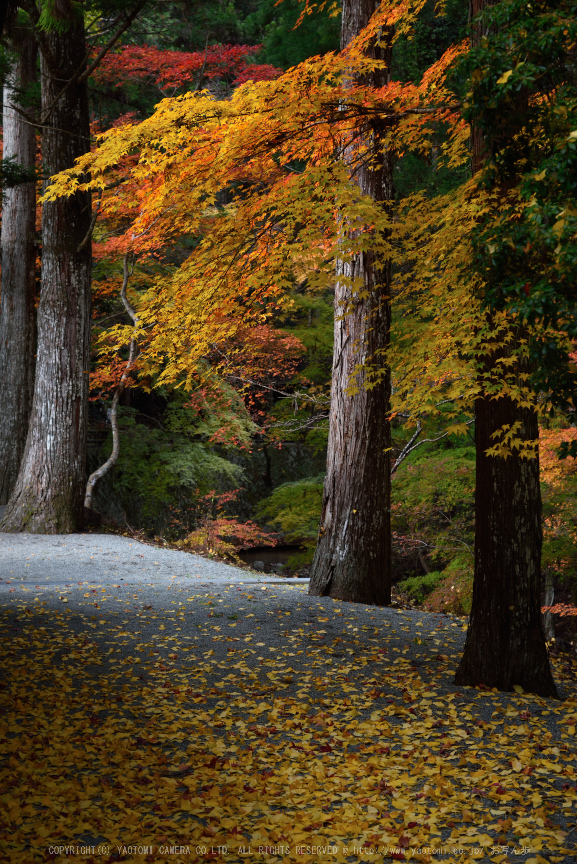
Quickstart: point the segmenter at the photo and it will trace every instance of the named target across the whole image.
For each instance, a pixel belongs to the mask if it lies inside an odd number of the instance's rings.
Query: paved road
[[[256,581],[272,582],[276,581],[254,571],[210,560],[188,552],[162,548],[118,535],[82,533],[66,535],[45,535],[0,533],[0,591],[5,590],[8,583],[30,583],[57,586],[87,582],[136,584],[165,583],[173,581],[185,583],[222,583]]]
[[[491,816],[490,838],[512,837],[496,820],[525,825],[527,801],[533,801],[526,847],[536,849],[544,819],[548,844],[573,821],[572,800],[555,814],[539,811],[543,798],[559,807],[572,792],[575,685],[567,676],[559,689],[574,700],[559,704],[527,695],[486,693],[452,684],[465,636],[466,622],[452,617],[309,597],[301,580],[273,579],[178,551],[162,549],[113,535],[84,534],[60,536],[0,534],[0,692],[9,729],[5,742],[5,777],[15,821],[0,827],[0,839],[14,864],[45,860],[52,843],[156,843],[153,857],[98,857],[94,861],[179,861],[160,851],[164,835],[182,843],[210,831],[211,843],[232,843],[237,829],[215,813],[229,799],[231,816],[247,819],[245,837],[276,844],[278,836],[315,844],[316,830],[303,803],[288,801],[286,771],[298,772],[297,792],[318,795],[320,813],[344,819],[340,837],[357,836],[361,824],[351,806],[376,810],[410,780],[410,802],[367,818],[367,837],[373,824],[383,837],[408,837],[435,822],[440,829],[425,838],[455,844]],[[426,797],[431,772],[450,778],[451,808]],[[185,786],[158,786],[170,765]],[[327,799],[319,771],[342,785]],[[368,766],[377,771],[380,787],[367,791]],[[239,770],[240,787],[230,799],[231,772]],[[435,860],[464,861],[449,851],[435,854]],[[246,855],[219,856],[223,864],[238,864]],[[190,817],[181,796],[197,795]],[[305,861],[292,846],[286,861]],[[463,801],[472,811],[461,826]],[[279,836],[274,820],[289,820]],[[222,769],[223,754],[228,754],[231,769]],[[501,802],[498,781],[510,797]],[[127,756],[114,755],[127,741]],[[573,856],[540,859],[570,862]],[[279,860],[266,854],[252,860]],[[69,861],[66,852],[51,860]],[[266,825],[258,814],[266,806]],[[540,767],[533,776],[528,761]],[[205,860],[193,854],[182,861]],[[81,802],[65,809],[70,798]]]

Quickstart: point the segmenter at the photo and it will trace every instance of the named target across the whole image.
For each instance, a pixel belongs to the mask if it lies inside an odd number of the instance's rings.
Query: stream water
[[[255,569],[264,569],[264,572],[282,572],[282,567],[286,565],[288,558],[298,552],[300,547],[296,545],[281,545],[273,547],[259,547],[241,551],[238,556],[246,563],[254,567],[258,562],[262,562],[263,568],[257,567]]]

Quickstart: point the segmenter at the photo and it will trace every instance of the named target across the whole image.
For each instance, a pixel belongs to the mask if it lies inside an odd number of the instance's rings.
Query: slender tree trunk
[[[1,236],[2,262],[0,300],[0,504],[6,504],[14,488],[26,439],[34,385],[35,353],[35,309],[36,287],[35,209],[36,205],[35,182],[27,182],[4,190],[2,198],[2,221]],[[20,29],[13,31],[11,42],[18,58],[5,83],[3,98],[3,159],[12,158],[24,169],[35,169],[36,129],[15,109],[23,109],[20,96],[36,78],[37,43],[32,31]]]
[[[390,487],[390,425],[387,419],[390,394],[390,378],[387,373],[373,389],[365,389],[361,383],[357,395],[346,395],[356,365],[383,352],[388,344],[390,327],[390,262],[378,260],[369,252],[361,254],[341,268],[342,275],[361,280],[366,299],[353,294],[347,284],[337,280],[335,292],[335,318],[329,441],[319,536],[311,573],[309,594],[379,605],[390,604],[391,580]],[[362,192],[385,206],[393,200],[392,155],[380,153],[377,164],[359,169],[354,176]],[[379,5],[378,0],[345,0],[342,9],[341,48],[345,47],[367,24]],[[377,145],[387,130],[374,121],[367,124],[366,137]],[[390,68],[391,48],[373,47],[371,55],[387,62]],[[370,83],[377,87],[386,83],[389,72],[372,74]]]
[[[555,642],[556,637],[555,628],[555,621],[553,613],[549,609],[553,606],[555,597],[553,571],[552,568],[548,568],[545,575],[545,591],[544,604],[549,610],[543,614],[543,626],[546,642]]]
[[[521,422],[520,437],[527,440],[538,439],[538,416],[533,410],[518,407],[511,399],[483,397],[477,400],[475,408],[476,433],[475,566],[472,607],[464,653],[454,681],[461,686],[483,685],[507,691],[519,684],[526,691],[545,696],[558,696],[548,661],[540,609],[541,553],[542,540],[541,499],[538,458],[526,460],[520,458],[514,450],[510,458],[486,456],[486,450],[495,444],[494,434],[505,425]],[[472,165],[474,173],[482,167],[486,150],[480,131],[475,129],[472,136]],[[473,16],[490,3],[485,0],[472,0],[470,11]],[[495,354],[487,359],[487,369],[500,358]],[[483,35],[478,27],[472,36],[475,44]]]
[[[2,530],[46,533],[73,532],[82,522],[85,473],[90,331],[90,286],[91,242],[83,243],[91,222],[90,196],[81,193],[44,204],[42,218],[42,272],[38,322],[38,342],[35,387],[27,440],[15,489],[6,509]],[[41,50],[42,112],[45,125],[42,142],[44,175],[48,177],[73,165],[75,160],[89,149],[89,114],[86,82],[68,84],[83,64],[86,53],[83,19],[75,7],[63,1],[58,8],[67,10],[67,26],[42,33]]]
[[[107,474],[117,461],[120,453],[120,436],[118,424],[118,404],[128,382],[130,373],[136,360],[138,347],[134,335],[129,344],[129,355],[128,359],[113,397],[110,413],[110,420],[112,432],[112,452],[108,459],[89,476],[86,486],[84,502],[85,514],[93,516],[92,506],[93,494],[96,483]],[[129,302],[127,295],[127,287],[130,275],[128,262],[129,254],[124,255],[123,268],[123,281],[120,294],[124,306],[133,323],[134,327],[138,326],[139,321],[136,311]],[[92,511],[90,515],[86,511]]]

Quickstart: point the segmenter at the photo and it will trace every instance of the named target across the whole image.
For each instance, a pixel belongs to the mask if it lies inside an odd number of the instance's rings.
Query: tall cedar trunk
[[[38,342],[35,387],[27,440],[15,489],[5,512],[2,530],[45,533],[72,532],[82,523],[85,469],[90,323],[90,277],[91,255],[90,242],[78,250],[88,232],[91,218],[90,197],[85,193],[44,204],[42,216],[42,271],[38,321]],[[66,84],[83,65],[86,52],[83,18],[69,5],[68,29],[44,32],[41,43],[42,111],[48,114],[42,140],[43,167],[46,177],[72,166],[76,158],[89,150],[89,118],[87,85],[74,83],[64,90]]]
[[[352,278],[361,279],[367,296],[361,299],[338,280],[335,291],[335,319],[329,440],[319,536],[311,573],[309,594],[379,605],[390,604],[391,580],[390,503],[390,425],[387,419],[390,394],[390,379],[387,374],[375,388],[366,389],[361,385],[357,394],[350,396],[345,393],[356,365],[386,349],[390,327],[390,261],[379,261],[370,253],[359,254],[352,262],[342,266],[341,273]],[[381,154],[376,165],[359,169],[354,176],[362,192],[385,206],[393,199],[392,154]],[[378,0],[345,0],[342,7],[341,48],[345,47],[364,28],[379,5]],[[387,130],[376,121],[366,123],[365,136],[377,144]],[[390,66],[391,49],[375,46],[370,55],[383,60]],[[377,71],[367,82],[376,87],[384,86],[389,73]]]
[[[0,299],[0,504],[6,504],[14,488],[26,439],[34,386],[35,350],[35,302],[36,288],[35,209],[36,205],[35,182],[29,182],[5,189],[2,198],[2,220],[1,237],[2,261]],[[36,78],[37,43],[32,31],[19,28],[12,32],[11,46],[16,53],[16,61],[6,81],[3,97],[3,159],[14,158],[16,163],[26,169],[35,169],[35,127],[26,121],[16,109],[23,109],[20,96]]]
[[[518,406],[508,398],[479,398],[475,407],[476,436],[475,551],[475,568],[472,607],[464,653],[454,681],[461,686],[482,685],[510,691],[516,685],[543,696],[558,696],[548,661],[540,609],[541,553],[542,540],[539,459],[524,460],[514,453],[508,459],[487,456],[485,451],[496,443],[493,434],[507,424],[522,423],[520,437],[534,441],[538,436],[538,418],[535,412]],[[486,150],[479,129],[474,129],[472,137],[472,165],[474,173],[482,167]],[[470,11],[473,16],[488,5],[487,0],[472,0]],[[474,44],[483,35],[478,28],[473,35]],[[485,362],[495,364],[499,358],[495,354]]]

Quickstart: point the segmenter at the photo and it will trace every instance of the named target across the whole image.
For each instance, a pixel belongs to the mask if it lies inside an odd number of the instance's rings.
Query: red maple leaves
[[[93,75],[98,82],[118,86],[146,81],[162,90],[182,88],[192,83],[197,85],[206,80],[224,79],[234,87],[249,80],[257,81],[272,80],[283,72],[271,65],[255,63],[253,59],[262,46],[234,45],[209,45],[204,51],[190,52],[170,51],[147,45],[125,45],[117,52],[108,54]]]

